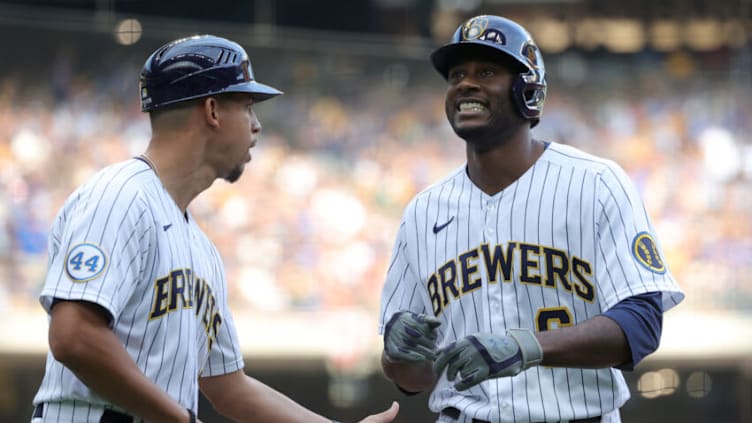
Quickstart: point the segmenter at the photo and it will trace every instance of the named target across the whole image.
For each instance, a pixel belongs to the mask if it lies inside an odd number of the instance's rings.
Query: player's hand
[[[534,334],[529,329],[509,329],[506,336],[497,334],[480,333],[469,335],[458,341],[450,344],[439,352],[438,357],[434,365],[434,373],[439,377],[444,368],[447,367],[447,379],[453,382],[459,372],[460,380],[454,384],[457,390],[465,390],[487,379],[518,375],[520,372],[541,362],[543,357],[542,349]]]
[[[398,414],[399,408],[399,404],[395,401],[387,410],[378,414],[371,415],[360,421],[359,423],[385,423],[392,422]]]
[[[442,324],[435,317],[424,314],[419,314],[407,311],[395,313],[386,325],[384,333],[384,349],[386,358],[390,361],[397,362],[416,362],[433,361],[436,357],[436,346],[437,334],[436,329]]]

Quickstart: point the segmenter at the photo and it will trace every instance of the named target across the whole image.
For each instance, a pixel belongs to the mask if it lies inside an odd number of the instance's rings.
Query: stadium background
[[[444,83],[427,62],[429,51],[444,41],[464,18],[481,13],[503,14],[527,25],[541,46],[549,72],[549,97],[541,124],[533,131],[538,137],[565,142],[618,161],[635,181],[656,224],[670,266],[688,298],[666,317],[661,348],[627,377],[633,398],[623,410],[624,422],[752,422],[752,122],[751,1],[616,0],[445,0],[281,1],[5,0],[0,2],[0,275],[0,422],[29,422],[32,398],[44,370],[47,320],[36,299],[46,264],[46,235],[55,213],[71,190],[96,169],[139,153],[149,139],[148,118],[139,111],[136,77],[147,54],[169,39],[201,32],[234,38],[248,49],[258,79],[284,90],[286,95],[256,108],[265,130],[245,176],[234,186],[219,182],[195,201],[191,209],[224,254],[235,313],[247,359],[247,371],[314,410],[347,421],[385,407],[393,399],[401,400],[400,422],[432,422],[424,394],[406,399],[383,378],[377,362],[381,339],[376,333],[376,314],[381,283],[402,208],[413,194],[463,161],[464,151],[443,115]],[[203,402],[201,416],[206,423],[223,421]]]

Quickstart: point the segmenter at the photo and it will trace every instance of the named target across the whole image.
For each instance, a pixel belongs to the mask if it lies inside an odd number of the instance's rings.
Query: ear
[[[216,128],[220,126],[219,119],[219,106],[218,102],[216,98],[211,96],[204,99],[202,105],[202,110],[204,118],[207,124],[211,127]]]

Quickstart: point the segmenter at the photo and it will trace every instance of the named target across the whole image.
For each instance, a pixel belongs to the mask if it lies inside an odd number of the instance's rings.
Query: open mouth
[[[457,111],[462,112],[476,113],[480,112],[484,112],[488,110],[486,106],[480,102],[473,100],[461,100],[457,105]]]

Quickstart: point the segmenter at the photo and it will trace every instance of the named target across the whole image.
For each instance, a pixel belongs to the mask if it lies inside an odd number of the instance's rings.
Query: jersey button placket
[[[496,226],[495,215],[496,203],[492,200],[487,200],[485,204],[486,205],[485,216],[485,230],[484,232],[486,241],[493,242],[495,241],[495,233],[496,235],[495,226]]]
[[[491,310],[493,314],[500,314],[502,310],[501,309],[501,304],[499,298],[498,300],[498,296],[494,296],[491,300]]]
[[[493,284],[487,283],[487,305],[489,309],[488,311],[490,319],[486,319],[485,325],[490,332],[500,332],[504,330],[500,297],[501,291],[500,281],[496,281],[498,282]],[[485,221],[484,219],[484,238],[487,243],[494,246],[498,241],[495,228],[497,224],[496,218],[497,214],[496,207],[496,202],[493,200],[488,200],[484,202]]]

